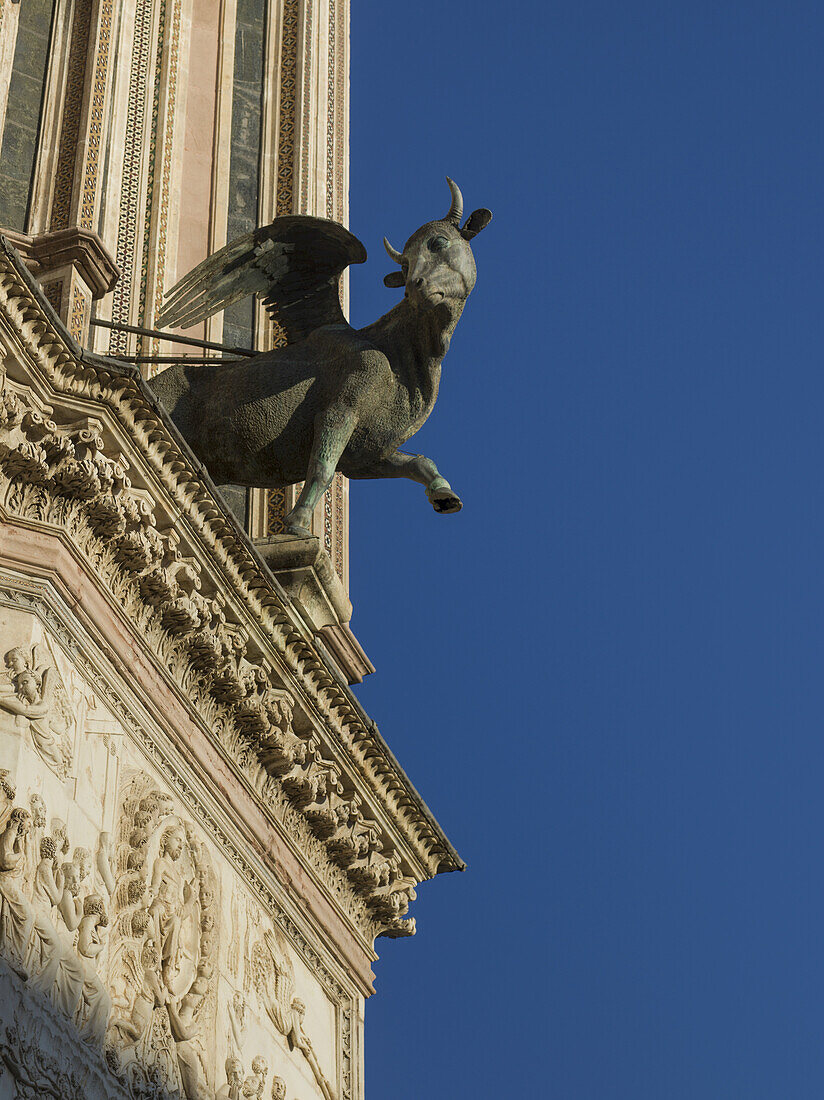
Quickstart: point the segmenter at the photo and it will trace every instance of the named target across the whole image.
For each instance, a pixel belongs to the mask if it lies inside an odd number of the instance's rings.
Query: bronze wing
[[[320,326],[345,323],[339,292],[340,276],[348,265],[366,261],[366,251],[362,243],[340,224],[331,220],[300,215],[282,217],[231,242],[195,267],[169,291],[157,321],[158,326],[188,328],[251,294],[259,295],[272,318],[284,328],[289,343],[297,342]]]

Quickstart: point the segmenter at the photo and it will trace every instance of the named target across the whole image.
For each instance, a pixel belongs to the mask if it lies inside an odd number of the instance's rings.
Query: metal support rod
[[[211,350],[226,351],[243,357],[252,357],[258,354],[255,350],[227,346],[212,342],[204,341],[151,329],[111,322],[95,318],[90,321],[90,325],[117,331],[121,331],[171,342],[203,348]]]
[[[177,357],[157,356],[128,356],[118,355],[110,358],[115,358],[119,361],[138,364],[142,363],[159,364],[193,364],[198,365],[208,363],[212,363],[216,365],[225,365],[243,361],[239,359],[219,358],[214,356],[208,357],[182,355]]]

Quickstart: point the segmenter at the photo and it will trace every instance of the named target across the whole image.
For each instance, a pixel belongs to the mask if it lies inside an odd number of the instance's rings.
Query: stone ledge
[[[362,682],[364,676],[376,671],[348,625],[352,614],[352,604],[327,552],[322,548],[319,537],[304,538],[282,534],[255,540],[255,547],[262,559],[291,598],[312,635],[323,642],[330,655],[345,677],[348,684]]]
[[[99,299],[114,288],[121,274],[116,262],[97,233],[73,227],[33,237],[8,229],[3,229],[3,235],[21,254],[32,273],[41,281],[51,272],[71,266],[75,268],[88,287],[93,299]]]

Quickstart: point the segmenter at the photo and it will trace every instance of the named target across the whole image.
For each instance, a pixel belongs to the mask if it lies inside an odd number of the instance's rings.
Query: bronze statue
[[[251,293],[257,294],[287,335],[287,346],[224,365],[175,365],[156,376],[150,383],[186,439],[216,482],[274,488],[305,481],[298,502],[286,518],[287,532],[308,536],[312,511],[338,469],[350,478],[407,477],[422,484],[436,513],[458,512],[463,504],[431,459],[398,450],[424,423],[436,402],[443,358],[477,274],[469,241],[491,221],[488,209],[475,210],[461,227],[463,201],[458,185],[448,179],[452,200],[446,217],[422,225],[399,253],[383,240],[388,253],[401,267],[384,278],[388,287],[405,287],[404,301],[374,323],[356,331],[345,321],[339,297],[340,276],[348,264],[365,262],[367,252],[361,242],[336,222],[305,216],[286,216],[235,240],[196,267],[169,292],[158,324],[189,327]]]

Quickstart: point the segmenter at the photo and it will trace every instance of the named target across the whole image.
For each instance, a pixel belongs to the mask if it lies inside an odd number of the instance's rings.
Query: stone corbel
[[[353,607],[327,553],[322,547],[319,537],[299,538],[288,535],[276,535],[268,538],[255,540],[256,550],[290,596],[314,638],[322,643],[349,684],[362,682],[364,676],[376,670],[349,627]]]
[[[40,282],[50,303],[75,338],[83,345],[87,342],[91,302],[101,298],[113,289],[120,276],[120,271],[114,259],[97,233],[76,226],[32,237],[12,230],[4,230],[4,235],[22,255],[28,267]]]

